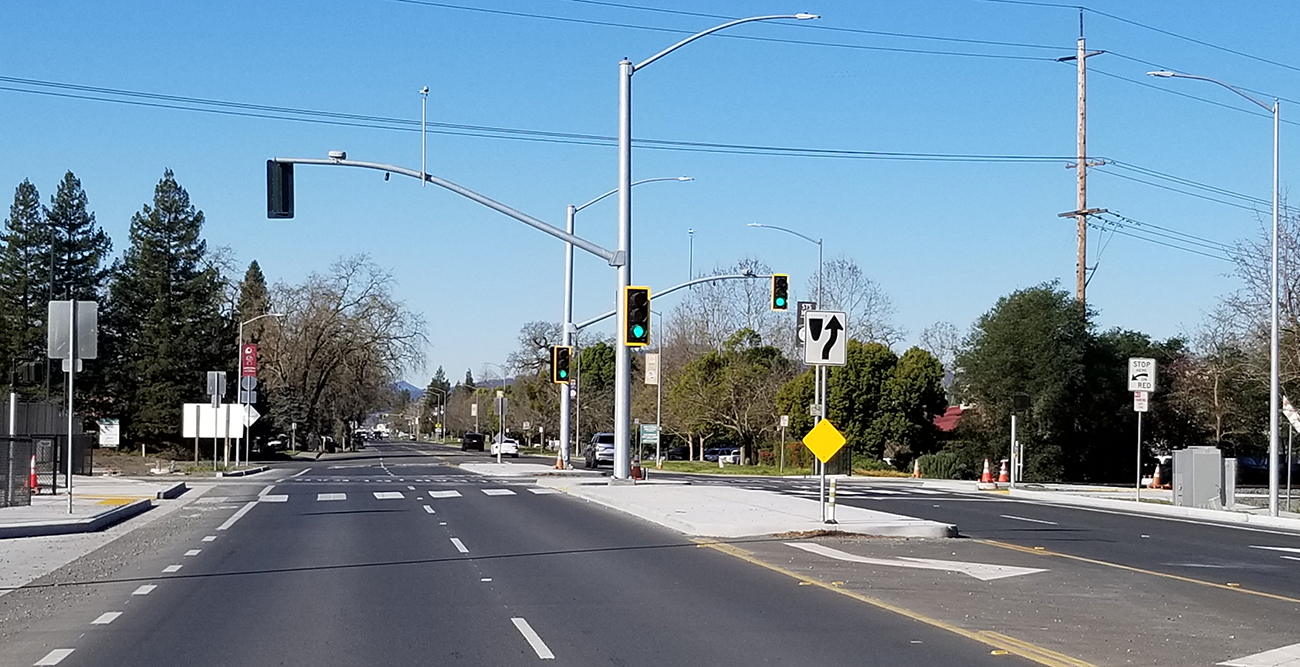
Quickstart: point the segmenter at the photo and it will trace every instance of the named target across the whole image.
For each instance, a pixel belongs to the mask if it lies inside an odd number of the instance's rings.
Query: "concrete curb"
[[[154,502],[149,499],[141,499],[125,505],[119,506],[87,518],[50,521],[38,521],[0,526],[0,539],[96,532],[124,520],[140,514],[152,508]]]
[[[1300,519],[1295,519],[1224,510],[1216,510],[1184,507],[1147,503],[1139,503],[1128,500],[1067,495],[1056,492],[1033,491],[1022,489],[1010,489],[1010,495],[1014,497],[1054,504],[1084,506],[1160,516],[1202,519],[1203,520],[1300,531]]]
[[[160,500],[177,498],[188,490],[187,484],[183,482],[179,482],[174,485],[166,489],[157,492],[156,499]]]
[[[245,477],[261,473],[271,469],[269,466],[257,466],[259,467],[242,470],[225,472],[223,471],[216,472],[216,477],[220,478],[233,477]]]

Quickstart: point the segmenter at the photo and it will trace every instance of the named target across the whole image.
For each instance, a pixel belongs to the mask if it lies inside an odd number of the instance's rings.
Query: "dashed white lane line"
[[[392,492],[373,492],[374,497],[377,499],[402,499],[406,496],[401,492],[394,491]]]
[[[452,537],[450,540],[459,552],[467,554],[469,551],[461,541],[460,539]]]
[[[481,578],[480,581],[483,582],[491,582],[492,580],[492,578]]]
[[[287,502],[289,496],[286,494],[267,494],[269,495],[260,496],[259,500],[262,502],[269,502],[280,503]]]
[[[185,552],[184,556],[189,557],[195,556],[201,553],[202,549],[192,549]]]
[[[1051,525],[1060,525],[1056,522],[1010,515],[999,515],[1003,518],[1027,522]]]
[[[93,621],[92,624],[101,625],[106,625],[112,623],[117,618],[122,615],[122,612],[107,612],[102,614]]]
[[[132,595],[135,596],[147,595],[158,587],[155,585],[142,585],[132,592]]]
[[[482,489],[482,491],[485,495],[492,496],[497,496],[516,495],[515,492],[509,489],[497,489]]]
[[[1300,557],[1288,556],[1283,555],[1285,556],[1281,556],[1281,558],[1296,561],[1300,561]]]
[[[173,573],[178,571],[182,569],[182,565],[177,564],[173,564],[165,567],[162,571],[164,573]]]
[[[310,471],[310,467],[305,469],[293,475],[291,475],[291,478],[294,478],[299,477],[305,474]]]
[[[433,515],[435,511],[431,506],[427,505],[423,505],[423,509],[428,513]]]
[[[435,490],[429,492],[429,498],[446,498],[461,497],[461,492],[454,490],[439,491]]]
[[[525,619],[516,617],[511,620],[537,654],[540,659],[555,659],[554,655],[536,632],[531,627]]]
[[[530,488],[528,489],[531,493],[540,495],[554,494],[558,492],[554,489],[548,488]]]
[[[208,536],[204,536],[206,537],[202,538],[202,542],[212,542],[216,540],[218,536],[212,535]]]
[[[34,667],[41,667],[57,665],[69,655],[73,653],[75,649],[54,649],[40,660],[34,664]]]
[[[233,515],[217,528],[218,531],[224,531],[228,529],[259,503],[256,501],[249,501]]]
[[[408,490],[414,491],[415,489],[415,487],[413,486],[407,486]]]
[[[274,485],[268,485],[259,492],[259,498],[263,497],[270,493],[270,492],[274,487]]]
[[[343,501],[347,499],[346,493],[317,493],[317,501]]]

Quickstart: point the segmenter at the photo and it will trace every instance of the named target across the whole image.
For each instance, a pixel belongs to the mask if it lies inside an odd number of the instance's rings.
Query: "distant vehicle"
[[[596,433],[584,449],[585,467],[590,469],[599,467],[601,463],[607,462],[612,465],[614,461],[614,433]]]
[[[483,451],[485,446],[486,438],[482,433],[469,432],[462,437],[461,450],[466,451],[472,450]]]
[[[519,458],[519,446],[517,441],[511,438],[505,438],[502,443],[493,442],[490,449],[490,454],[496,457],[499,448],[501,456],[508,456],[515,458]]]
[[[689,447],[685,446],[674,446],[667,449],[665,453],[666,460],[687,460],[690,454]]]
[[[721,458],[724,463],[738,463],[739,459],[740,447],[724,446],[722,447],[716,447],[705,449],[703,457],[705,461],[716,462]]]

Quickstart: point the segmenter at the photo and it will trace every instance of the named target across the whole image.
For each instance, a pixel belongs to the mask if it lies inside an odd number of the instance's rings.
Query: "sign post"
[[[834,523],[833,519],[828,520],[825,494],[826,486],[825,463],[831,459],[846,443],[846,439],[831,423],[829,419],[821,419],[803,439],[803,444],[823,463],[820,478],[820,498],[822,518],[823,523]]]
[[[813,413],[814,421],[818,423],[827,418],[826,409],[826,366],[842,366],[847,364],[847,316],[845,312],[809,310],[803,314],[803,339],[804,363],[816,369],[814,395],[817,412]],[[820,472],[822,491],[823,516],[825,512],[824,502],[825,470],[826,460],[820,460]]]
[[[779,466],[779,472],[783,473],[785,453],[785,441],[786,429],[789,425],[789,415],[781,415],[779,423],[781,431]]]
[[[1141,485],[1141,461],[1142,447],[1141,430],[1143,413],[1148,411],[1150,394],[1156,391],[1157,367],[1156,361],[1151,358],[1128,358],[1128,390],[1134,394],[1134,410],[1137,414],[1137,448],[1136,460],[1137,464],[1135,488],[1135,500],[1140,503]]]
[[[47,356],[51,359],[63,359],[63,369],[68,373],[67,392],[67,426],[68,450],[67,469],[68,513],[73,513],[73,492],[72,485],[73,463],[74,389],[75,374],[79,369],[81,359],[97,359],[97,301],[86,301],[68,300],[48,302],[47,335]]]

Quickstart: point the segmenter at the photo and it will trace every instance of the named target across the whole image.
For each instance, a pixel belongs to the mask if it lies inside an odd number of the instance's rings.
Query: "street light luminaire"
[[[1159,71],[1154,71],[1146,73],[1150,76],[1168,78],[1176,76],[1174,72],[1169,71],[1165,70]]]

